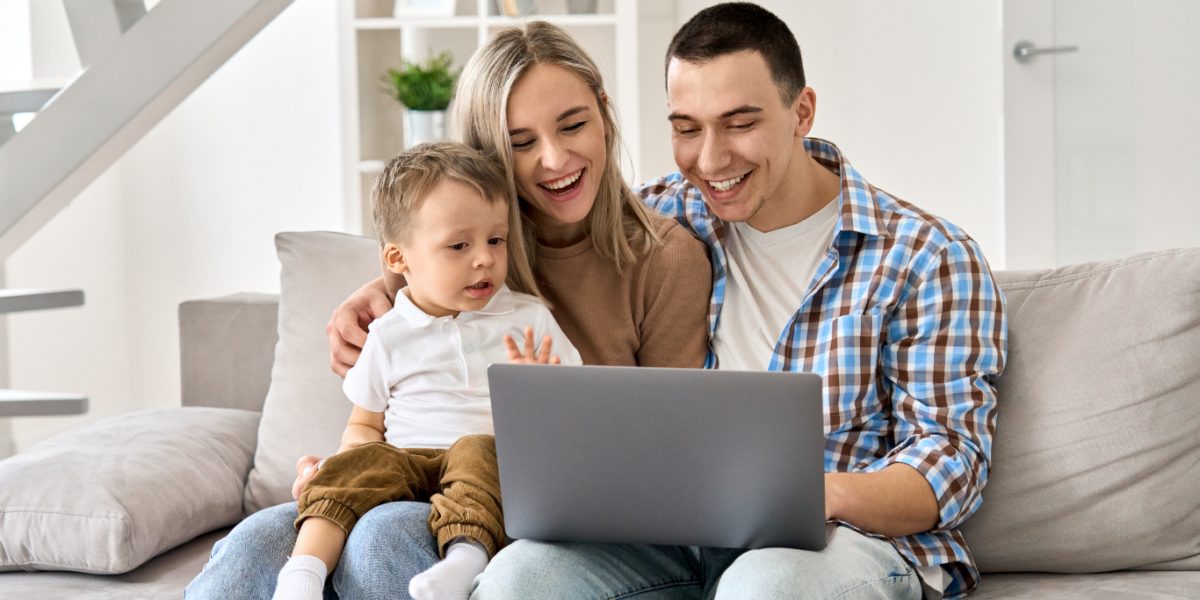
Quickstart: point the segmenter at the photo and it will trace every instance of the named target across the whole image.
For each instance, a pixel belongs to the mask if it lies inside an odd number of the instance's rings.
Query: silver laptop
[[[552,541],[612,542],[738,548],[785,547],[818,551],[826,546],[822,379],[815,374],[585,366],[581,367],[495,364],[488,369],[506,530],[510,537]]]

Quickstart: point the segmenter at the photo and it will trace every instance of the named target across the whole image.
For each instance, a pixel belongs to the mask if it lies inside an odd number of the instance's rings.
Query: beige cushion
[[[275,239],[281,267],[281,290],[279,302],[279,338],[258,436],[258,445],[245,493],[245,514],[292,500],[290,490],[295,477],[295,462],[305,454],[327,456],[336,451],[352,407],[341,390],[341,380],[330,368],[328,344],[325,328],[335,308],[363,284],[381,275],[377,242],[368,238],[328,232],[279,233]]]
[[[237,523],[242,517],[242,489],[252,461],[259,412],[217,408],[176,408],[135,412],[113,417],[61,434],[0,463],[0,571],[27,570],[67,570],[88,573],[114,574],[128,572],[160,553],[217,528]]]
[[[983,572],[1029,571],[1078,573],[1145,567],[1200,568],[1200,249],[1185,249],[1136,256],[1125,260],[1073,266],[1051,271],[996,273],[1006,298],[1009,321],[1009,361],[998,385],[999,408],[991,471],[980,510],[961,528],[977,562]]]

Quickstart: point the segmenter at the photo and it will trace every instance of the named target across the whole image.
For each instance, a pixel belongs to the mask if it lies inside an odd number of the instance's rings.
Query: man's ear
[[[815,91],[811,87],[806,87],[802,89],[793,103],[791,109],[798,118],[795,136],[801,138],[806,137],[811,131],[815,123],[816,101]]]
[[[395,243],[389,242],[385,244],[382,252],[384,264],[388,271],[398,275],[403,275],[408,267],[403,250]]]

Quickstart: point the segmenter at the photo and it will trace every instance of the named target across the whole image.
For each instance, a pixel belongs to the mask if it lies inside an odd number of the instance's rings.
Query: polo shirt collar
[[[513,294],[505,284],[500,287],[484,308],[477,311],[461,312],[458,318],[468,320],[473,318],[477,315],[500,315],[510,313],[516,309]],[[396,293],[394,308],[414,328],[425,327],[439,319],[424,312],[413,303],[401,289]]]

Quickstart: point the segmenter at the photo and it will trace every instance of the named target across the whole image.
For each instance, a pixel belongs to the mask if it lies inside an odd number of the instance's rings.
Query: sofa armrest
[[[270,384],[275,346],[278,340],[277,320],[279,295],[242,293],[212,299],[185,301],[179,306],[182,405],[240,409],[260,412]]]

